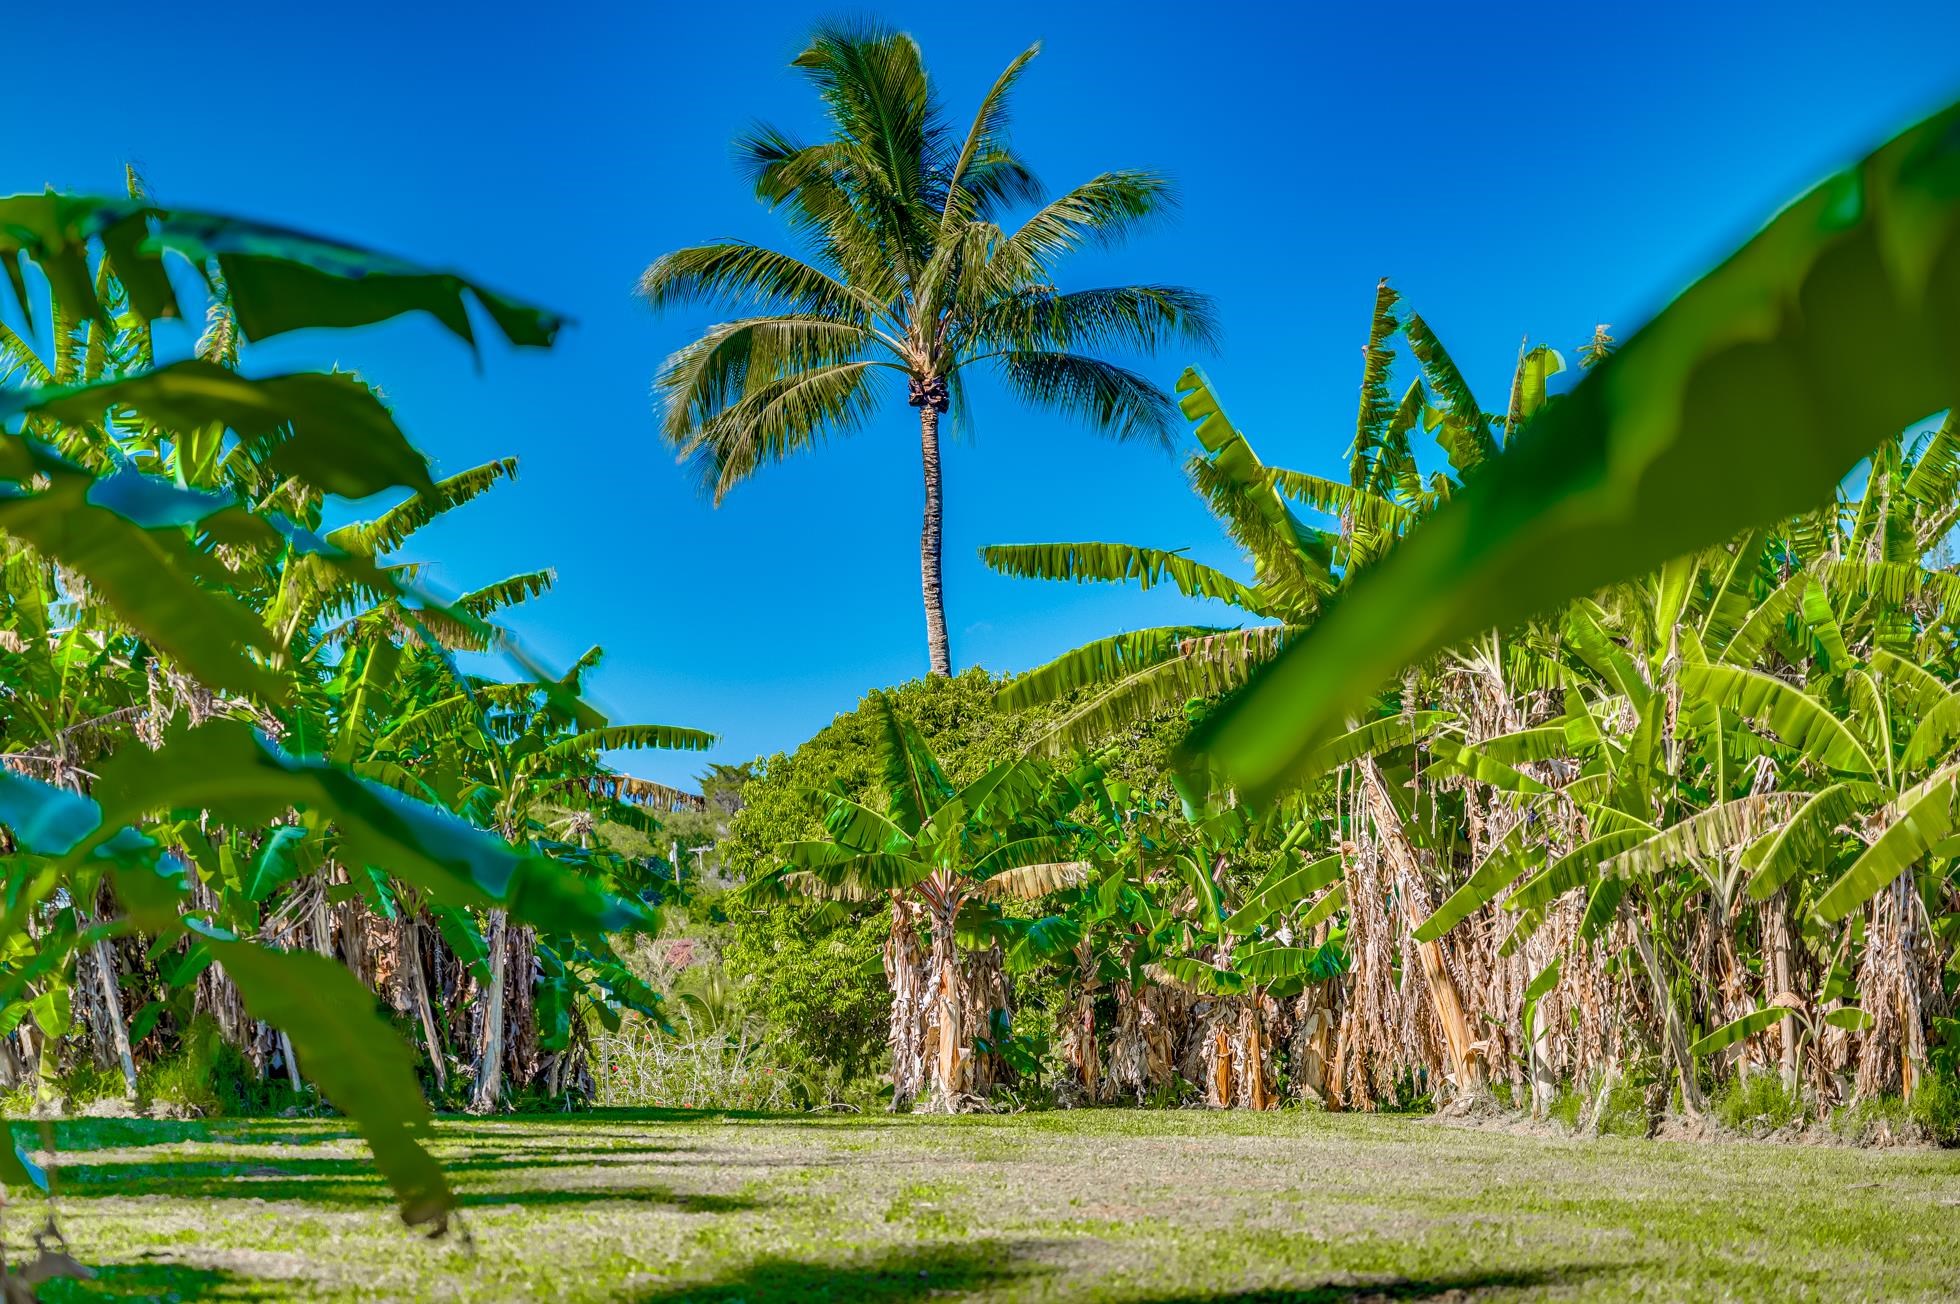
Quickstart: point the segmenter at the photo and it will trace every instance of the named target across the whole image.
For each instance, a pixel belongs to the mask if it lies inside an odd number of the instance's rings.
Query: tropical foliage
[[[1089,742],[1098,728],[1204,692],[1208,639],[1278,652],[1236,657],[1232,676],[1251,681],[1201,717],[1185,748],[1187,811],[1206,791],[1304,813],[1313,831],[1292,840],[1293,875],[1338,886],[1346,975],[1325,986],[1333,1033],[1325,1100],[1364,1108],[1418,1088],[1437,1099],[1472,1100],[1493,1087],[1547,1108],[1558,1090],[1650,1083],[1651,1105],[1700,1114],[1711,1086],[1769,1071],[1812,1108],[1917,1089],[1955,1055],[1953,958],[1960,925],[1954,866],[1954,573],[1935,559],[1960,507],[1947,345],[1957,337],[1922,275],[1951,243],[1954,111],[1913,130],[1780,215],[1759,238],[1617,351],[1603,327],[1580,353],[1587,376],[1566,395],[1548,383],[1563,361],[1542,347],[1521,355],[1503,415],[1482,406],[1426,325],[1378,290],[1346,482],[1262,468],[1197,375],[1180,385],[1206,451],[1190,468],[1201,490],[1234,463],[1245,497],[1282,528],[1255,535],[1242,509],[1219,512],[1255,565],[1248,585],[1169,553],[1101,544],[989,549],[997,568],[1049,578],[1166,581],[1276,622],[1255,631],[1148,631],[1091,644],[1008,688],[1009,701],[1091,694],[1058,741]],[[1881,379],[1839,373],[1853,348],[1836,328],[1899,344]],[[1312,556],[1319,596],[1294,606],[1273,599],[1281,564]],[[1333,517],[1334,529],[1315,532],[1269,509],[1285,495]],[[1421,476],[1408,441],[1430,431],[1451,471]],[[1421,370],[1399,403],[1388,386],[1399,337]],[[1798,311],[1826,293],[1863,314]],[[1303,1056],[1295,1082],[1313,1087],[1317,1064]]]
[[[432,1097],[499,1109],[514,1091],[588,1092],[587,1023],[655,1006],[607,939],[650,922],[668,872],[656,859],[617,850],[678,795],[613,771],[603,755],[625,747],[705,747],[710,736],[690,729],[611,725],[580,697],[596,648],[563,677],[542,672],[495,616],[550,586],[550,572],[526,573],[445,602],[424,591],[401,551],[419,529],[515,473],[508,459],[438,479],[368,383],[344,372],[252,375],[240,359],[250,342],[304,326],[356,326],[419,310],[471,345],[486,327],[518,345],[549,345],[558,320],[464,279],[279,228],[151,204],[133,178],[127,200],[32,194],[0,200],[0,243],[18,324],[0,324],[0,462],[0,695],[0,815],[6,911],[0,974],[1,1072],[52,1104],[64,1073],[93,1060],[113,1065],[129,1098],[193,1030],[211,1025],[250,1069],[320,1093],[361,1127],[409,1222],[442,1227],[453,1202],[442,1174],[417,1141]],[[332,501],[407,490],[407,497],[372,519],[327,530]],[[461,669],[457,653],[506,652],[527,677],[501,683]],[[0,1181],[39,1180],[23,1153],[3,1147]],[[171,324],[195,313],[201,336]]]
[[[966,368],[986,362],[1010,391],[1121,436],[1169,436],[1171,399],[1106,355],[1210,338],[1207,301],[1161,285],[1060,292],[1053,266],[1084,242],[1117,239],[1169,200],[1157,174],[1107,173],[1005,224],[1039,189],[1005,139],[1006,103],[1032,48],[997,79],[964,134],[947,125],[915,44],[884,29],[821,28],[801,57],[835,131],[816,145],[761,127],[741,145],[760,197],[788,214],[807,259],[731,241],[666,255],[645,274],[648,299],[752,305],[668,360],[666,435],[719,495],[760,467],[867,422],[887,371],[919,409],[927,501],[922,561],[932,676],[867,698],[792,756],[714,770],[694,796],[619,771],[618,752],[711,746],[699,729],[611,722],[587,700],[601,649],[548,671],[502,616],[552,586],[540,569],[452,597],[431,593],[410,551],[420,531],[517,474],[509,458],[439,477],[365,378],[338,371],[259,375],[257,341],[423,313],[460,340],[550,346],[557,318],[460,277],[291,230],[126,198],[23,194],[0,201],[0,858],[0,1090],[39,1113],[90,1073],[135,1105],[328,1104],[353,1120],[410,1224],[444,1230],[457,1200],[424,1143],[434,1108],[602,1103],[777,1109],[842,1095],[839,1079],[778,1072],[785,1052],[853,1076],[879,1060],[892,1107],[954,1112],[1004,1102],[1528,1110],[1597,1130],[1686,1119],[1789,1128],[1842,1108],[1951,1120],[1960,1091],[1960,574],[1947,558],[1960,507],[1960,107],[1932,117],[1799,201],[1622,345],[1601,325],[1575,354],[1528,346],[1492,406],[1385,280],[1369,312],[1353,444],[1327,473],[1269,466],[1196,369],[1175,386],[1198,446],[1185,471],[1246,566],[1236,574],[1168,546],[1085,541],[990,546],[985,563],[1018,578],[1171,587],[1234,613],[1221,621],[1114,633],[1011,680],[952,675],[940,599],[939,416],[964,405]],[[714,934],[714,963],[640,939],[674,901]],[[33,1155],[10,1137],[0,1184],[49,1186]]]

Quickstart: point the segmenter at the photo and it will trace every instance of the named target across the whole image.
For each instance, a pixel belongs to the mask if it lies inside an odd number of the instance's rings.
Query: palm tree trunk
[[[912,403],[920,408],[920,432],[925,498],[921,542],[921,573],[931,674],[949,677],[951,670],[943,602],[942,569],[942,534],[943,512],[938,428],[940,414],[947,409],[947,396],[944,382],[936,378],[922,382],[914,379]]]

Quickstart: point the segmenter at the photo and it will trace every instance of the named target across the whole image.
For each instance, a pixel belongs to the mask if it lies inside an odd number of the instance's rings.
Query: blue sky
[[[451,589],[553,565],[560,584],[515,622],[537,649],[562,664],[596,641],[610,652],[594,696],[618,718],[699,725],[724,736],[712,759],[733,761],[793,747],[870,689],[924,672],[916,547],[920,497],[914,412],[896,404],[873,431],[763,474],[713,510],[659,444],[648,386],[662,358],[712,319],[709,313],[652,314],[631,295],[639,270],[664,250],[717,237],[786,240],[734,173],[729,141],[756,118],[814,133],[816,100],[786,65],[825,6],[397,4],[314,6],[96,6],[87,20],[38,31],[10,67],[11,130],[0,136],[0,190],[114,189],[125,159],[139,164],[161,201],[274,219],[456,268],[571,315],[577,323],[549,353],[487,349],[480,373],[464,350],[423,323],[288,338],[247,358],[260,370],[340,363],[378,383],[442,472],[515,453],[522,476],[418,538]],[[1960,5],[1898,1],[1860,4],[1432,5],[888,4],[869,11],[918,36],[949,107],[960,121],[1000,67],[1033,39],[1045,46],[1018,92],[1014,139],[1052,191],[1111,166],[1171,171],[1184,196],[1178,220],[1063,268],[1065,288],[1143,279],[1192,285],[1218,298],[1225,341],[1217,357],[1165,356],[1151,368],[1167,385],[1188,361],[1202,362],[1267,462],[1330,471],[1351,434],[1362,341],[1375,280],[1389,275],[1495,406],[1523,336],[1570,352],[1602,321],[1623,336],[1803,186],[1960,90]],[[946,581],[955,665],[1020,670],[1099,634],[1163,621],[1227,617],[1164,594],[1012,581],[985,572],[975,553],[986,542],[1105,538],[1189,549],[1204,561],[1234,563],[1170,456],[1029,413],[980,385],[972,440],[949,449]],[[702,757],[628,757],[636,773],[684,783]],[[102,41],[140,21],[143,41]]]

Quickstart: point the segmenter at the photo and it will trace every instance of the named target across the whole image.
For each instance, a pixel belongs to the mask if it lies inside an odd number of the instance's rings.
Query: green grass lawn
[[[430,1242],[403,1230],[352,1133],[335,1121],[72,1121],[57,1125],[57,1214],[78,1258],[101,1269],[96,1283],[50,1287],[48,1299],[115,1297],[234,1300],[392,1298],[682,1301],[979,1299],[1308,1300],[1953,1298],[1960,1293],[1960,1153],[1523,1137],[1404,1118],[1095,1111],[960,1119],[617,1114],[442,1122],[437,1145],[459,1189],[467,1236]],[[24,1200],[7,1211],[13,1251],[40,1211]]]

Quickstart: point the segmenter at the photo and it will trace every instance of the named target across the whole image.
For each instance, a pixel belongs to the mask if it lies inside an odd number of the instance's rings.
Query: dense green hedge
[[[888,998],[881,965],[881,948],[889,924],[884,909],[868,906],[853,910],[799,903],[751,907],[730,903],[723,961],[736,978],[741,1008],[778,1044],[787,1063],[832,1098],[868,1096],[884,1067]],[[718,858],[724,872],[740,882],[775,866],[775,848],[786,841],[817,836],[822,822],[809,793],[838,782],[853,797],[880,803],[875,719],[869,696],[791,753],[769,757],[742,790],[744,809],[734,818]],[[977,668],[953,677],[927,677],[889,690],[900,714],[917,728],[956,785],[972,780],[998,762],[1023,754],[1070,704],[1024,713],[1003,712],[993,701],[1002,679]],[[1123,741],[1111,768],[1133,782],[1168,792],[1167,757],[1186,724],[1177,716],[1138,729]],[[1026,984],[1029,1023],[1039,1018],[1039,981]]]

